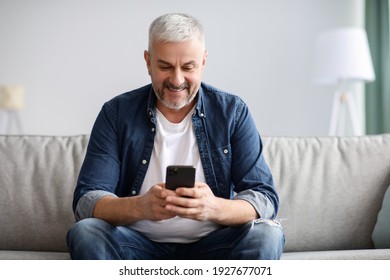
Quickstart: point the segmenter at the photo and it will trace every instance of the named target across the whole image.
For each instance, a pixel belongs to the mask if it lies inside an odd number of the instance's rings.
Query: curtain
[[[368,39],[371,51],[374,69],[376,77],[375,82],[367,83],[365,87],[366,93],[366,134],[373,134],[390,133],[390,48],[389,7],[389,0],[365,0],[365,21]]]

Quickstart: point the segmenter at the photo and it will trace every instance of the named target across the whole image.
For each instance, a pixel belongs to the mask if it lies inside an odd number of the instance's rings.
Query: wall
[[[194,1],[186,0],[118,0],[114,1],[102,0],[0,0],[0,84],[18,83],[25,86],[26,107],[21,113],[25,134],[40,134],[67,135],[89,133],[95,118],[103,103],[114,96],[149,82],[143,57],[143,52],[147,45],[147,32],[150,22],[162,13],[175,11],[191,13],[202,21],[206,31],[206,42],[209,53],[204,81],[239,95],[248,103],[260,131],[264,135],[285,135],[289,136],[326,135],[328,131],[333,87],[315,85],[312,81],[312,58],[316,36],[321,32],[339,26],[362,26],[363,0],[254,0],[250,1],[202,0]]]

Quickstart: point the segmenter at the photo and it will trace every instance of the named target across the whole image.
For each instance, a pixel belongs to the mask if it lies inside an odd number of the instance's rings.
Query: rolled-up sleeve
[[[236,195],[233,199],[239,199],[244,200],[248,202],[254,207],[260,218],[269,219],[270,219],[274,218],[274,204],[264,195],[262,193],[251,190],[245,190]]]
[[[93,215],[93,211],[97,201],[106,196],[111,196],[116,197],[116,195],[110,192],[98,190],[94,190],[96,191],[91,191],[82,196],[79,200],[76,207],[75,214],[76,221],[79,221],[83,219],[92,217]]]

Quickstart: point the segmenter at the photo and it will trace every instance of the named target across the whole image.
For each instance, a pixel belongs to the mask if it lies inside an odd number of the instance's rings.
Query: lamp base
[[[353,135],[362,135],[362,131],[361,127],[359,123],[358,113],[355,102],[353,96],[350,91],[336,90],[334,95],[332,112],[331,117],[329,132],[329,136],[341,136],[345,135],[347,131],[346,123],[348,120],[352,130]]]
[[[21,118],[19,111],[15,110],[0,110],[0,134],[1,134],[5,135],[14,133],[19,134],[23,134],[23,130]],[[14,124],[15,126],[15,130],[14,132],[12,128]]]

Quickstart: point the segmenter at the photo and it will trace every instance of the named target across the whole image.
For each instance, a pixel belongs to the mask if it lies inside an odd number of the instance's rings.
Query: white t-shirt
[[[156,116],[157,120],[155,140],[153,149],[148,169],[140,191],[140,195],[144,194],[155,184],[165,182],[166,167],[169,165],[192,165],[196,166],[196,181],[205,182],[205,177],[201,162],[197,143],[194,132],[192,121],[192,117],[194,109],[183,119],[183,121],[177,124],[169,122],[156,108]],[[189,243],[194,242],[218,228],[217,224],[207,221],[198,221],[176,217],[170,219],[159,221],[155,221],[141,220],[128,226],[142,233],[150,239],[157,242]]]

